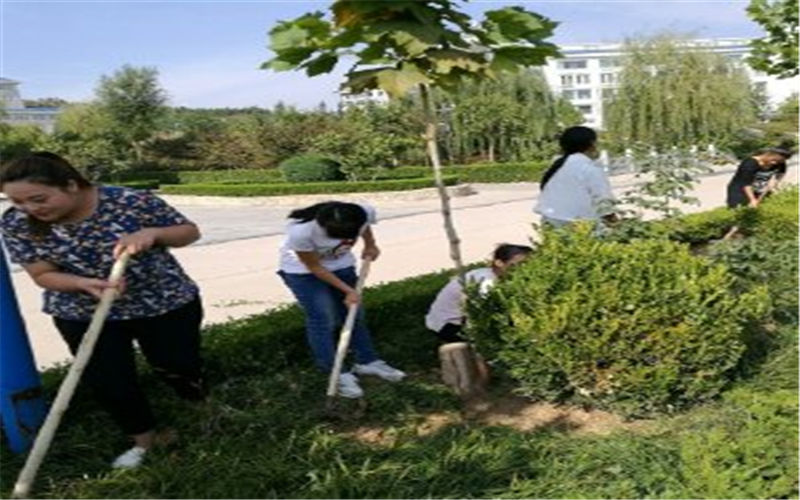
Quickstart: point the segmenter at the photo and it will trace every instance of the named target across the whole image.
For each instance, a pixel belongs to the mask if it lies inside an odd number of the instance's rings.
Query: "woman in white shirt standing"
[[[581,220],[612,222],[616,221],[616,216],[609,207],[603,207],[604,203],[614,199],[608,178],[602,167],[593,161],[597,154],[597,133],[588,127],[577,126],[569,128],[563,132],[559,140],[563,155],[555,161],[545,173],[541,182],[541,193],[535,211],[542,215],[543,221],[553,226],[558,227]]]
[[[355,289],[357,279],[355,258],[351,250],[360,236],[364,243],[362,258],[376,260],[380,253],[370,226],[376,222],[375,210],[367,205],[330,201],[290,212],[287,234],[280,251],[280,269],[278,273],[297,299],[306,316],[307,339],[317,366],[327,374],[332,370],[335,354],[335,334],[344,322],[348,306],[360,302],[361,298]],[[350,346],[355,353],[356,361],[352,372],[341,373],[339,380],[339,394],[344,397],[357,398],[364,395],[355,374],[374,375],[389,381],[398,381],[405,377],[405,373],[390,366],[376,355],[364,318],[363,308],[359,308],[352,334]]]

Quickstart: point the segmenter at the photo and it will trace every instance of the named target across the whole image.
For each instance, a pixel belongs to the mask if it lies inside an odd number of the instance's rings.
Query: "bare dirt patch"
[[[618,430],[645,431],[651,422],[642,420],[628,421],[615,414],[599,410],[586,410],[571,406],[560,406],[549,403],[531,401],[522,397],[510,395],[490,399],[482,405],[468,410],[467,415],[470,420],[482,422],[487,425],[498,425],[511,427],[526,432],[548,428],[578,434],[607,435]]]
[[[505,395],[470,404],[461,413],[441,412],[427,414],[415,427],[416,435],[421,437],[433,434],[450,425],[457,425],[469,422],[473,424],[477,423],[489,426],[504,426],[513,428],[522,432],[529,432],[548,429],[578,435],[596,435],[605,436],[617,431],[645,432],[653,428],[653,420],[639,420],[627,421],[618,415],[600,410],[586,410],[577,407],[555,405],[548,403],[531,401],[522,397],[511,395]],[[345,433],[359,442],[372,445],[389,446],[394,444],[397,436],[392,429],[374,426],[361,426]]]

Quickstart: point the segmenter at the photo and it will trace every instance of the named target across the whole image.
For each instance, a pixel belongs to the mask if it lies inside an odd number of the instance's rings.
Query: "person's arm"
[[[613,224],[619,221],[619,217],[617,213],[613,212],[611,207],[615,197],[614,197],[610,182],[605,172],[594,166],[590,172],[592,173],[587,186],[590,195],[596,207],[602,208],[602,205],[609,205],[605,213],[599,214],[602,221],[608,224]]]
[[[322,265],[317,252],[311,251],[295,251],[299,259],[308,269],[314,276],[345,293],[345,298],[344,302],[348,305],[358,304],[360,300],[359,294],[350,286]]]
[[[146,251],[155,246],[160,246],[176,248],[186,246],[196,241],[200,238],[200,233],[196,225],[189,223],[165,227],[148,227],[133,233],[122,236],[117,243],[114,249],[114,257],[117,258],[126,250],[132,255]]]
[[[87,293],[92,295],[99,299],[106,288],[119,287],[122,294],[122,283],[116,284],[105,280],[93,278],[84,277],[62,271],[55,265],[45,261],[40,261],[21,265],[38,286],[47,290],[62,292]]]
[[[742,190],[747,198],[749,203],[749,207],[757,207],[759,203],[759,199],[756,195],[751,184],[743,185]]]
[[[364,247],[362,253],[362,259],[368,259],[374,261],[379,257],[380,253],[380,249],[377,247],[374,235],[372,231],[371,226],[367,226],[367,227],[362,234],[362,238],[364,243]]]

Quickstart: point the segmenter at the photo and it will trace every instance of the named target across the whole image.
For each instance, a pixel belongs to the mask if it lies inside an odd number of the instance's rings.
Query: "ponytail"
[[[549,181],[555,173],[557,173],[566,161],[568,157],[568,153],[558,158],[544,173],[540,182],[540,189],[543,190]]]
[[[559,138],[559,143],[564,154],[553,163],[544,174],[540,182],[540,188],[543,190],[552,177],[561,169],[569,156],[574,153],[581,153],[590,149],[597,142],[597,135],[595,131],[590,128],[581,126],[575,126],[565,130]]]

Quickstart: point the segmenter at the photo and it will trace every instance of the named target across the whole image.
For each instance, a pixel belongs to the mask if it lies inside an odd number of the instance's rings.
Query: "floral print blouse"
[[[107,279],[114,262],[112,250],[120,237],[148,227],[165,227],[191,223],[187,218],[156,196],[127,188],[108,186],[98,186],[98,205],[92,215],[80,222],[50,225],[49,233],[38,237],[31,232],[26,214],[13,207],[5,211],[0,222],[0,231],[12,262],[23,264],[44,261],[57,266],[61,271],[85,277]],[[198,295],[198,288],[165,247],[153,247],[149,251],[138,254],[130,260],[125,273],[126,288],[124,293],[113,303],[108,320],[122,320],[158,316],[188,304]],[[98,302],[92,295],[80,292],[63,292],[44,290],[43,312],[62,319],[82,321],[90,321]]]

